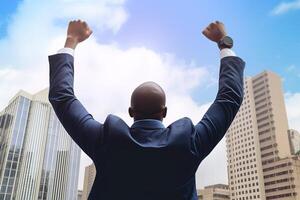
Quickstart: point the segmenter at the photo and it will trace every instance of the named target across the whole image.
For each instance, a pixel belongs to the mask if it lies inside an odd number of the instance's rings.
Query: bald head
[[[135,120],[144,119],[155,119],[162,120],[166,115],[166,106],[165,108],[166,99],[165,94],[163,90],[159,85],[154,82],[145,82],[137,87],[132,94],[131,99],[131,106],[129,109],[129,113],[132,118],[133,116]]]

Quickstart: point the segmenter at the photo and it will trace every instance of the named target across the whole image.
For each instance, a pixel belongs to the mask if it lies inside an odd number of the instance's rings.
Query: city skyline
[[[264,2],[247,1],[243,2],[231,1],[192,1],[188,2],[176,1],[153,1],[121,0],[111,1],[107,0],[69,1],[60,2],[56,0],[50,1],[4,0],[0,9],[0,107],[4,107],[10,98],[21,88],[30,92],[34,92],[48,86],[48,68],[47,55],[56,53],[63,46],[67,23],[71,19],[81,18],[89,23],[94,31],[93,35],[86,43],[79,46],[75,53],[75,92],[77,96],[98,121],[103,122],[109,112],[120,116],[129,124],[133,123],[127,113],[131,91],[140,83],[149,80],[157,81],[166,90],[169,113],[164,123],[167,125],[176,119],[186,116],[191,118],[195,124],[200,119],[214,98],[217,87],[217,78],[219,66],[219,53],[217,47],[201,35],[201,30],[212,21],[217,19],[224,22],[230,35],[234,38],[235,44],[233,50],[247,62],[245,76],[251,76],[265,69],[278,73],[284,81],[285,98],[290,128],[300,130],[300,109],[294,109],[300,107],[300,89],[298,85],[300,78],[298,53],[299,45],[298,41],[300,17],[300,12],[297,1],[272,1]],[[226,166],[225,139],[216,148],[203,162],[200,166],[197,174],[197,187],[217,183],[224,183],[227,179]],[[83,154],[80,175],[83,184],[84,166],[90,164],[91,160]],[[213,174],[205,173],[210,170]]]

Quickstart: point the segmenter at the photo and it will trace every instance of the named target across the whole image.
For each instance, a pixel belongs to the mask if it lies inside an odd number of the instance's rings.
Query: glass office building
[[[36,199],[41,200],[54,200],[59,199],[64,200],[77,199],[77,191],[80,156],[80,149],[71,139],[58,120],[51,106],[48,101],[48,89],[38,92],[37,94],[31,95],[21,90],[10,102],[8,106],[0,113],[0,200],[21,200],[28,199],[32,200]]]

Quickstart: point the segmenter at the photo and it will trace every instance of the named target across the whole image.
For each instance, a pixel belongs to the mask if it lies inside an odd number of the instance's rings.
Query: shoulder
[[[193,136],[193,134],[195,130],[192,120],[186,117],[184,117],[174,122],[167,127],[168,133],[168,139],[169,147],[172,147],[175,151],[186,152],[190,153],[191,140]]]
[[[178,131],[181,130],[192,130],[194,127],[193,123],[191,119],[187,117],[186,117],[179,119],[174,122],[167,127],[171,130],[175,130],[174,129]]]
[[[106,119],[104,123],[104,129],[112,129],[125,128],[129,129],[129,127],[120,117],[110,114],[109,114]]]
[[[111,114],[109,115],[108,115],[104,123],[103,124],[103,143],[107,145],[112,140],[116,139],[115,141],[119,139],[127,136],[129,132],[129,126],[119,117]]]

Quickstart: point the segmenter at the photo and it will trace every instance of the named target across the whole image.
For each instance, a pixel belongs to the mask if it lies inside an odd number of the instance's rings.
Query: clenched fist
[[[209,39],[217,43],[224,37],[227,35],[226,33],[224,24],[218,21],[212,23],[202,31],[203,35],[204,35]]]
[[[78,45],[77,44],[87,39],[92,33],[92,31],[88,26],[86,22],[79,20],[75,21],[71,21],[69,24],[67,32],[67,39],[65,45],[65,47],[71,48],[76,49],[74,48]]]

